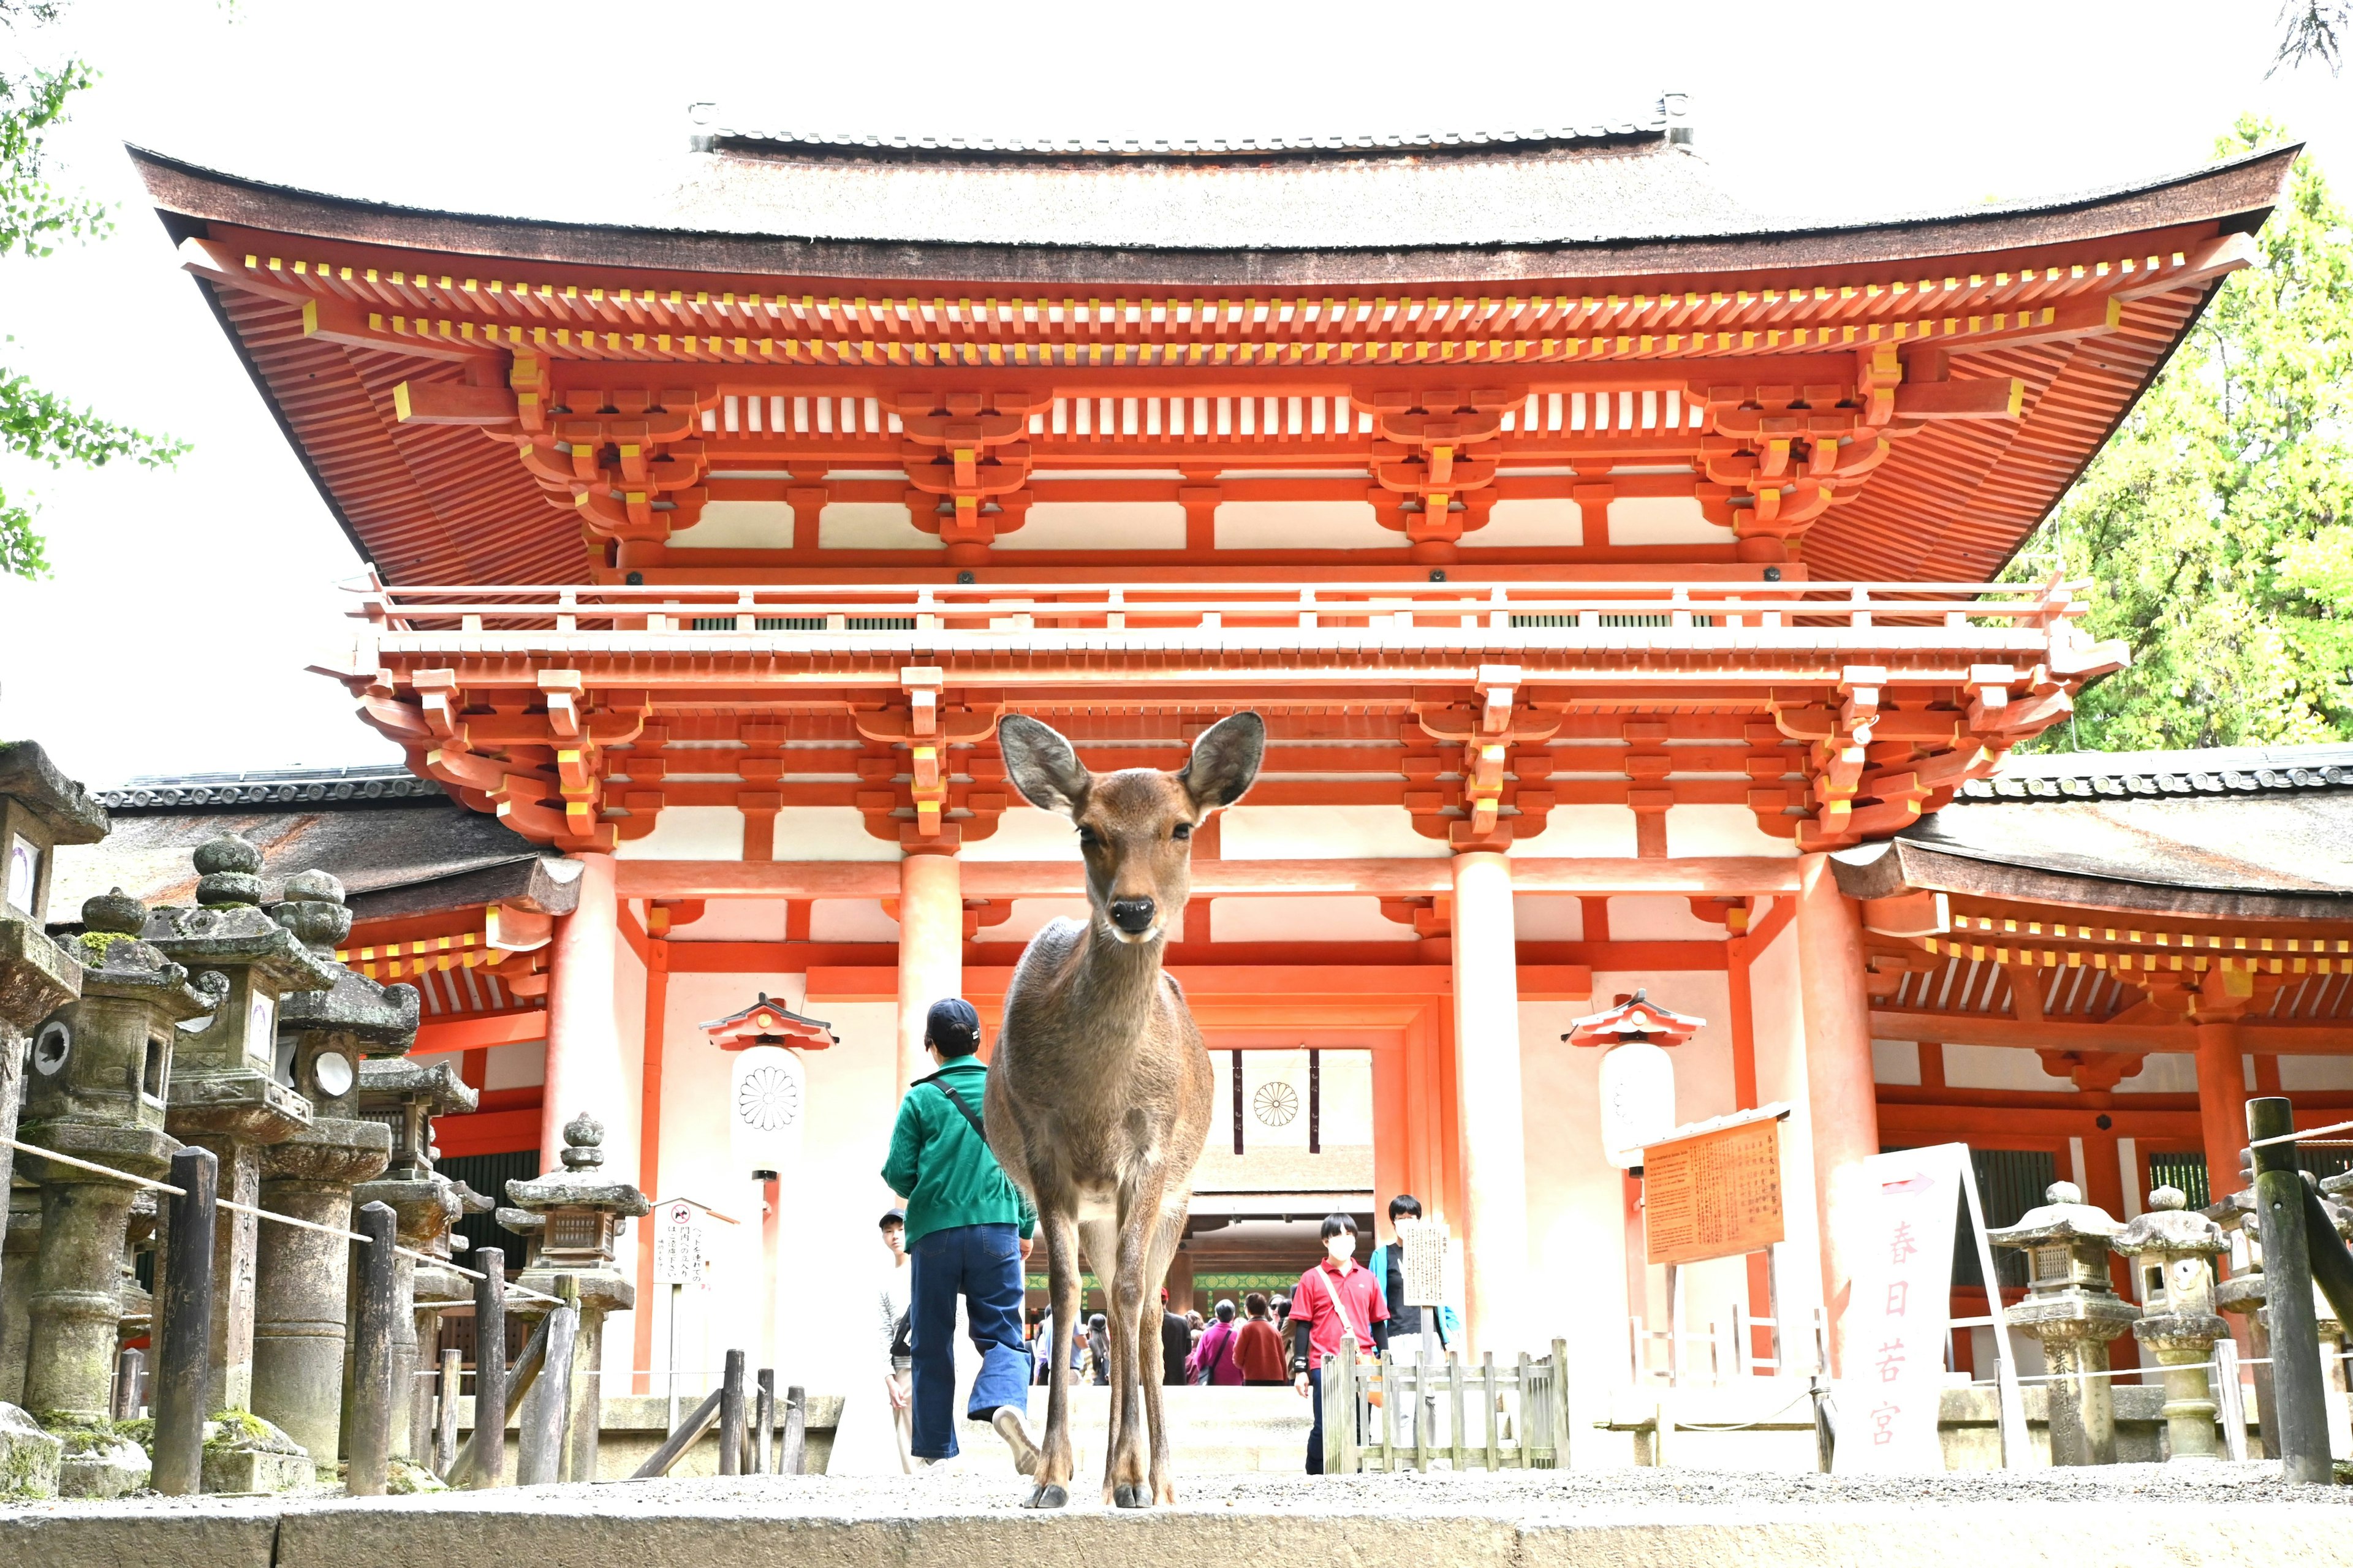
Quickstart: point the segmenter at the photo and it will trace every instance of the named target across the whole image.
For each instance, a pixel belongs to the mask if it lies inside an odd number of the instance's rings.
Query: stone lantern
[[[420,1003],[413,986],[384,986],[333,962],[335,944],[349,933],[351,919],[339,881],[321,871],[290,877],[274,916],[319,961],[323,985],[286,995],[279,1021],[280,1048],[291,1047],[288,1074],[314,1111],[310,1126],[265,1152],[262,1173],[263,1206],[325,1226],[351,1226],[353,1185],[385,1172],[392,1154],[393,1129],[363,1110],[359,1066],[364,1058],[403,1055],[414,1042]],[[337,1237],[292,1226],[272,1226],[262,1240],[257,1275],[253,1409],[306,1448],[322,1471],[332,1470],[340,1453],[350,1244]]]
[[[531,1257],[517,1282],[526,1289],[553,1296],[558,1274],[575,1278],[580,1292],[579,1323],[575,1344],[575,1411],[564,1479],[593,1481],[596,1476],[597,1432],[601,1411],[602,1331],[607,1315],[634,1307],[635,1284],[615,1261],[623,1221],[648,1215],[651,1204],[635,1185],[602,1176],[604,1127],[594,1118],[582,1112],[565,1126],[564,1171],[507,1182],[511,1208],[501,1208],[496,1215],[502,1227],[531,1237]]]
[[[0,743],[0,1140],[16,1137],[26,1063],[18,1042],[49,1014],[79,994],[80,965],[44,931],[57,846],[95,843],[108,833],[108,817],[77,784],[61,776],[37,743]],[[21,1391],[31,1247],[38,1228],[37,1207],[20,1239],[12,1230],[0,1258],[0,1475],[23,1475],[31,1492],[54,1489],[60,1445],[13,1403]],[[0,1141],[0,1201],[7,1201],[12,1186],[14,1150]]]
[[[2052,1462],[2055,1465],[2114,1464],[2117,1457],[2108,1344],[2137,1319],[2137,1308],[2115,1295],[2110,1277],[2110,1245],[2122,1228],[2105,1211],[2082,1202],[2080,1188],[2063,1180],[2049,1186],[2044,1205],[2030,1211],[2010,1228],[1988,1232],[1989,1242],[2027,1254],[2029,1296],[2008,1312],[2010,1327],[2041,1341],[2052,1380],[2047,1383]]]
[[[218,1195],[250,1208],[259,1203],[262,1152],[310,1125],[311,1103],[276,1078],[278,1016],[288,994],[332,984],[337,967],[316,957],[261,909],[260,851],[241,837],[227,834],[198,846],[193,858],[199,875],[195,908],[162,907],[151,912],[142,936],[216,995],[216,1006],[206,1027],[182,1036],[175,1051],[166,1128],[176,1139],[212,1150],[218,1161]],[[223,1210],[216,1229],[211,1362],[206,1409],[247,1409],[251,1402],[258,1220],[250,1214]]]
[[[67,946],[83,968],[82,996],[52,1013],[34,1033],[20,1134],[24,1142],[151,1180],[164,1180],[178,1144],[164,1130],[170,1074],[178,1024],[206,1016],[216,998],[190,988],[185,970],[140,937],[148,918],[140,901],[117,890],[84,902],[84,933]],[[136,1444],[107,1436],[119,1307],[120,1265],[137,1189],[125,1181],[28,1155],[20,1173],[41,1185],[42,1207],[25,1375],[25,1405],[67,1439],[58,1488],[66,1495],[111,1496],[145,1485],[150,1463]]]
[[[364,1116],[388,1124],[394,1143],[385,1173],[354,1188],[353,1203],[383,1202],[396,1212],[399,1245],[416,1251],[446,1258],[450,1226],[463,1211],[456,1184],[435,1173],[430,1120],[437,1115],[474,1111],[479,1102],[478,1092],[463,1082],[454,1061],[394,1058],[362,1061],[359,1066],[359,1104]],[[431,1435],[429,1384],[420,1375],[438,1335],[438,1302],[433,1310],[434,1338],[422,1336],[417,1310],[417,1260],[399,1255],[394,1262],[397,1311],[393,1370],[400,1394],[393,1406],[391,1453],[415,1465],[429,1465]]]
[[[2214,1259],[2227,1246],[2221,1226],[2204,1214],[2188,1210],[2183,1191],[2163,1185],[2149,1194],[2148,1207],[2114,1237],[2113,1250],[2129,1258],[2142,1316],[2131,1325],[2135,1339],[2152,1351],[2164,1370],[2165,1405],[2172,1460],[2209,1460],[2217,1457],[2216,1416],[2218,1409],[2207,1367],[2215,1342],[2229,1335],[2228,1324],[2217,1314]]]

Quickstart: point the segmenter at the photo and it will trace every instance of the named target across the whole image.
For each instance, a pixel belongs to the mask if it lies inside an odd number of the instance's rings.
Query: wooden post
[[[370,1201],[356,1211],[356,1228],[367,1240],[358,1259],[357,1310],[352,1342],[351,1397],[346,1448],[346,1487],[350,1496],[384,1496],[388,1482],[391,1426],[396,1398],[404,1392],[394,1389],[395,1334],[402,1307],[397,1288],[396,1214],[387,1204]]]
[[[136,1419],[144,1400],[143,1393],[145,1352],[135,1347],[126,1347],[119,1351],[112,1410],[113,1420],[123,1421]]]
[[[631,1479],[644,1479],[667,1475],[677,1460],[718,1418],[723,1397],[723,1390],[713,1390],[664,1441],[633,1474]]]
[[[1669,1306],[1669,1336],[1668,1340],[1669,1382],[1671,1386],[1681,1387],[1685,1378],[1685,1321],[1682,1270],[1678,1264],[1664,1265],[1665,1285]]]
[[[1551,1423],[1555,1468],[1567,1469],[1570,1467],[1571,1430],[1569,1402],[1570,1393],[1566,1340],[1557,1338],[1552,1342],[1552,1395],[1549,1411]]]
[[[440,1393],[433,1444],[433,1469],[437,1476],[447,1481],[456,1455],[459,1406],[462,1384],[462,1356],[459,1351],[450,1348],[441,1353]]]
[[[2256,1204],[2261,1217],[2274,1384],[2274,1409],[2277,1413],[2283,1479],[2295,1483],[2327,1484],[2333,1479],[2325,1390],[2318,1347],[2302,1177],[2294,1142],[2279,1142],[2252,1149]],[[2262,1097],[2247,1101],[2246,1122],[2251,1144],[2294,1131],[2292,1102],[2281,1097]]]
[[[1731,1374],[1738,1379],[1752,1375],[1754,1369],[1752,1348],[1754,1325],[1752,1318],[1745,1303],[1736,1300],[1732,1307],[1732,1343],[1730,1349]]]
[[[1880,1152],[1876,1093],[1873,1074],[1870,1010],[1859,906],[1841,894],[1831,874],[1830,856],[1817,853],[1801,858],[1794,924],[1798,945],[1800,1014],[1818,1213],[1823,1300],[1828,1310],[1828,1361],[1831,1369],[1843,1371],[1843,1322],[1858,1252],[1867,1242],[1871,1209],[1863,1189],[1862,1160]]]
[[[560,1483],[567,1436],[573,1360],[577,1343],[578,1316],[578,1285],[575,1276],[558,1275],[555,1283],[561,1304],[551,1308],[544,1324],[545,1346],[537,1374],[519,1410],[519,1447],[516,1484],[529,1486]]]
[[[1767,1310],[1771,1321],[1769,1346],[1773,1375],[1778,1377],[1788,1375],[1792,1370],[1789,1363],[1780,1277],[1782,1244],[1771,1244],[1766,1249],[1767,1268]]]
[[[751,1468],[752,1474],[770,1474],[776,1412],[775,1373],[773,1368],[761,1368],[756,1374],[754,1461]]]
[[[1337,1464],[1327,1461],[1327,1473],[1353,1474],[1360,1468],[1358,1433],[1362,1395],[1357,1378],[1357,1348],[1354,1336],[1344,1334],[1337,1357],[1339,1397],[1335,1405],[1328,1390],[1324,1411],[1327,1457],[1335,1450],[1335,1408]]]
[[[1417,1472],[1427,1473],[1430,1467],[1430,1451],[1435,1443],[1435,1407],[1433,1400],[1431,1373],[1434,1359],[1427,1353],[1415,1364],[1411,1376],[1414,1418],[1412,1439],[1413,1464]],[[1425,1308],[1426,1313],[1435,1310]]]
[[[1458,1474],[1466,1469],[1468,1463],[1468,1447],[1466,1437],[1467,1406],[1463,1367],[1459,1352],[1449,1350],[1447,1365],[1451,1424],[1451,1460],[1452,1469]]]
[[[189,1146],[172,1156],[170,1183],[183,1191],[168,1199],[169,1238],[162,1290],[155,1306],[158,1355],[154,1396],[155,1415],[151,1486],[164,1496],[187,1496],[200,1491],[202,1450],[210,1368],[214,1255],[216,1239],[217,1160],[211,1151]]]
[[[1398,1363],[1392,1353],[1385,1348],[1379,1364],[1379,1374],[1382,1395],[1378,1468],[1387,1473],[1397,1469],[1396,1431],[1399,1393],[1397,1373]]]
[[[1501,1458],[1497,1407],[1499,1389],[1493,1351],[1482,1351],[1482,1394],[1484,1445],[1484,1467],[1491,1474],[1501,1468]]]
[[[778,1458],[778,1472],[786,1474],[803,1474],[806,1461],[806,1391],[800,1384],[787,1387],[785,1428]]]
[[[1518,1463],[1523,1469],[1535,1468],[1535,1422],[1542,1405],[1534,1393],[1534,1361],[1526,1352],[1521,1352],[1517,1359],[1518,1420],[1516,1433],[1520,1450]]]
[[[505,1361],[504,1263],[502,1248],[481,1248],[472,1255],[482,1276],[475,1282],[476,1353],[472,1487],[486,1490],[504,1484],[504,1415],[507,1400],[507,1368]]]
[[[745,1424],[745,1373],[746,1352],[739,1349],[725,1352],[719,1417],[719,1475],[731,1476],[741,1474]]]

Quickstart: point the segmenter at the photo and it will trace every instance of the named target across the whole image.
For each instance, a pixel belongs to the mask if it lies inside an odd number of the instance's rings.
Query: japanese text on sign
[[[1647,1146],[1642,1152],[1647,1258],[1651,1264],[1679,1264],[1759,1251],[1785,1238],[1780,1181],[1779,1121],[1766,1118]]]
[[[702,1280],[702,1245],[701,1214],[693,1204],[674,1201],[661,1208],[654,1237],[654,1280],[661,1284],[697,1284]]]
[[[1840,1474],[1935,1473],[1945,1468],[1938,1430],[1955,1226],[1965,1146],[1954,1144],[1883,1153],[1861,1161],[1857,1198],[1869,1220],[1860,1232],[1868,1239],[1855,1267],[1847,1325],[1844,1373],[1836,1385],[1841,1432],[1833,1468]]]

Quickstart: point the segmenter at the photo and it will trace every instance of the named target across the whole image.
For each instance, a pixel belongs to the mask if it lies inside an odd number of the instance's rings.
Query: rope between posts
[[[1700,1432],[1730,1432],[1748,1429],[1762,1426],[1802,1402],[1811,1398],[1815,1391],[1810,1386],[1779,1407],[1748,1422],[1734,1425],[1693,1424],[1675,1420],[1662,1409],[1660,1416],[1674,1430]]]
[[[174,1196],[187,1195],[185,1188],[24,1142],[12,1137],[0,1140],[14,1150],[79,1169],[111,1176],[139,1187]],[[281,1214],[216,1197],[216,1206],[271,1222],[373,1245],[373,1238],[348,1229]],[[395,1244],[394,1253],[438,1266],[478,1281],[486,1278],[481,1272],[465,1268],[446,1259]],[[507,1290],[526,1299],[561,1305],[560,1299],[508,1282]]]

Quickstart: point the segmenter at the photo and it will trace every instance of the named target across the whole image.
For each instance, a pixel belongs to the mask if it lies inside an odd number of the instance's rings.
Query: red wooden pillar
[[[1816,1180],[1824,1300],[1830,1320],[1833,1368],[1843,1368],[1843,1323],[1860,1239],[1854,1233],[1862,1217],[1860,1162],[1880,1150],[1860,912],[1838,889],[1827,855],[1812,854],[1801,861],[1796,916],[1810,1133]]]

